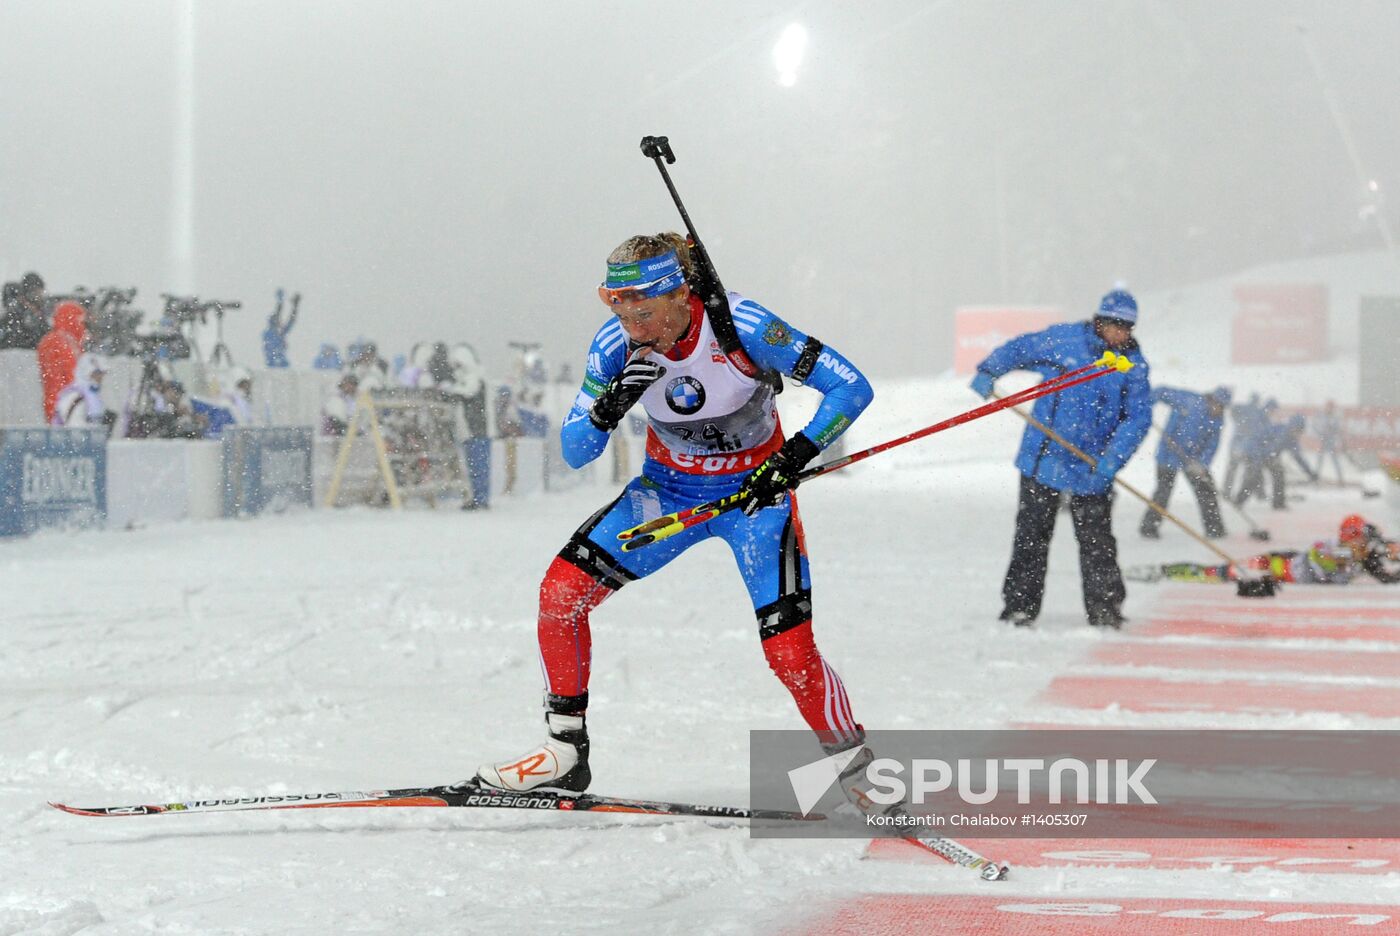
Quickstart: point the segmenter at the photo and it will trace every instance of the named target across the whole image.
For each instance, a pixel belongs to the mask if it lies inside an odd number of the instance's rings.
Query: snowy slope
[[[987,892],[963,870],[865,859],[864,842],[751,841],[737,824],[597,816],[544,817],[448,810],[315,812],[86,820],[47,809],[46,799],[96,805],[240,794],[381,788],[453,781],[469,775],[480,760],[515,754],[540,737],[539,678],[534,640],[535,588],[552,554],[611,489],[600,487],[499,504],[488,513],[351,511],[0,542],[6,636],[0,664],[0,934],[470,932],[777,932],[840,898],[869,893]],[[1036,699],[1056,674],[1100,644],[1125,639],[1083,626],[1073,542],[1063,526],[1052,556],[1047,608],[1037,629],[1013,632],[995,622],[1014,509],[1016,418],[1006,414],[885,455],[803,489],[801,497],[814,574],[817,639],[849,687],[857,719],[880,728],[990,728],[1056,716]],[[593,759],[596,791],[720,803],[746,803],[748,730],[799,726],[790,698],[764,666],[751,610],[726,548],[709,542],[647,581],[630,586],[594,614]],[[1251,870],[1022,869],[996,893],[1085,900],[1118,894],[1400,904],[1400,877]],[[935,381],[887,387],[852,441],[865,445],[936,420],[975,402],[958,383]],[[1127,563],[1201,556],[1180,534],[1146,546],[1131,535],[1139,510],[1125,502],[1116,514]],[[1336,714],[1300,714],[1288,727],[1343,727]],[[1126,612],[1139,621],[1156,597],[1135,588]],[[1221,716],[1219,724],[1274,726],[1270,718]],[[1366,727],[1400,727],[1400,719],[1368,719]],[[1129,473],[1151,473],[1142,455]]]

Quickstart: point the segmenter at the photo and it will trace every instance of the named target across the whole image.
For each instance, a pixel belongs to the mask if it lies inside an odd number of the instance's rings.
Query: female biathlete
[[[627,583],[648,576],[700,541],[718,536],[730,546],[750,595],[767,664],[791,693],[801,714],[830,753],[863,743],[863,728],[854,718],[842,681],[814,645],[808,561],[793,488],[796,474],[841,434],[872,400],[873,389],[858,369],[833,349],[802,333],[754,301],[730,291],[726,310],[738,337],[737,346],[725,347],[723,321],[718,329],[691,284],[700,283],[685,242],[677,233],[629,237],[610,254],[600,296],[613,314],[592,339],[582,388],[562,425],[563,457],[578,469],[602,454],[612,432],[634,404],[641,402],[649,421],[642,474],[579,528],[551,564],[540,588],[538,642],[545,676],[547,741],[519,757],[482,766],[470,783],[514,791],[541,790],[575,795],[589,786],[587,713],[590,666],[590,612]],[[743,511],[732,511],[645,548],[622,552],[616,534],[648,520],[743,490],[749,494]],[[785,439],[777,414],[772,377],[777,372],[823,393],[821,405],[807,427]]]

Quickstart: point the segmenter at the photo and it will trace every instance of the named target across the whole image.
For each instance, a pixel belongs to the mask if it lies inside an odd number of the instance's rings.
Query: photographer
[[[171,439],[175,438],[196,439],[204,437],[208,420],[194,412],[185,396],[183,385],[168,372],[167,367],[148,360],[133,403],[129,408],[126,437],[131,439],[152,438]]]
[[[0,348],[35,349],[48,331],[48,323],[45,313],[46,298],[44,280],[36,273],[30,272],[25,274],[19,282],[6,283],[3,288],[3,311],[0,315]]]
[[[53,327],[38,343],[37,355],[41,379],[45,420],[52,422],[55,414],[55,402],[61,391],[73,381],[76,368],[87,338],[85,310],[77,302],[61,302],[55,309]]]
[[[51,420],[52,425],[71,427],[88,427],[105,426],[110,433],[116,422],[117,414],[105,406],[100,393],[106,366],[97,355],[85,353],[78,359],[74,380],[58,394]]]

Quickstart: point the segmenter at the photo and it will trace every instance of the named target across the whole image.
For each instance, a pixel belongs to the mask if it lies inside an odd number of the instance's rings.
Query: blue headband
[[[608,264],[607,276],[599,291],[612,294],[609,301],[614,304],[621,302],[626,294],[638,295],[644,298],[653,298],[670,293],[685,283],[685,273],[674,250],[659,256],[626,263]]]

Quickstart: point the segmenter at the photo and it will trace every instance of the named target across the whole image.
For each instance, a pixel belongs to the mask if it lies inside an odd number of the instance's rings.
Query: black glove
[[[743,503],[743,512],[748,516],[752,516],[761,508],[777,505],[788,490],[795,488],[798,482],[796,475],[821,452],[816,444],[799,432],[788,438],[779,450],[769,457],[746,477],[740,489],[740,493],[747,492],[748,496]]]
[[[666,373],[665,367],[647,357],[633,357],[613,379],[606,390],[595,400],[589,412],[589,418],[595,427],[604,432],[611,432],[651,385]]]

